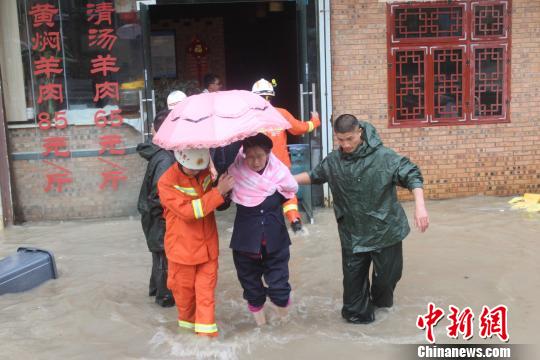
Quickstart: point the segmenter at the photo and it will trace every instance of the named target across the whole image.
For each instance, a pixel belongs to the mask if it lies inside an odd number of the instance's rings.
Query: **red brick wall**
[[[385,145],[409,157],[421,167],[425,178],[425,188],[428,198],[448,198],[480,194],[493,195],[509,195],[527,192],[540,192],[540,96],[540,5],[538,1],[513,0],[512,26],[511,123],[507,124],[435,127],[426,128],[388,129],[386,13],[386,3],[372,0],[336,0],[331,2],[333,100],[335,116],[344,113],[351,113],[374,124],[377,128]]]
[[[46,193],[44,189],[47,185],[47,174],[59,172],[54,168],[37,157],[43,150],[44,133],[34,128],[9,129],[9,152],[13,155],[31,154],[33,159],[11,159],[12,191],[14,203],[15,222],[50,220],[105,218],[133,215],[138,215],[137,202],[147,163],[133,150],[137,143],[141,141],[141,135],[131,127],[124,125],[116,129],[107,128],[99,129],[94,126],[70,126],[62,131],[50,130],[46,136],[64,136],[69,138],[69,151],[86,150],[99,150],[99,136],[104,135],[117,134],[122,136],[122,144],[117,148],[126,148],[127,155],[106,156],[100,157],[114,163],[125,169],[122,175],[128,178],[124,181],[120,181],[116,192],[109,183],[102,191],[99,186],[103,181],[102,172],[112,170],[112,167],[98,160],[98,156],[60,158],[55,156],[47,160],[70,171],[73,182],[63,186],[63,192],[57,192],[55,187]]]

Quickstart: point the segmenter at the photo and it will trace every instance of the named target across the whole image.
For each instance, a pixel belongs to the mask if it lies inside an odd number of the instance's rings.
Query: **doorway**
[[[165,99],[169,92],[176,89],[191,94],[202,90],[202,77],[207,73],[218,75],[227,89],[238,89],[251,90],[252,84],[260,78],[275,79],[277,84],[273,105],[285,108],[298,119],[309,120],[311,110],[320,112],[323,125],[322,130],[296,137],[289,136],[289,144],[295,144],[295,148],[290,147],[294,173],[312,169],[312,158],[318,162],[327,141],[329,92],[326,86],[321,93],[321,83],[327,83],[329,65],[321,66],[320,58],[326,46],[321,46],[321,41],[329,42],[329,36],[318,37],[323,12],[330,6],[323,0],[270,1],[256,0],[248,2],[244,0],[221,1],[207,0],[196,1],[185,0],[140,1],[140,19],[143,29],[145,68],[145,96],[147,119],[153,118],[153,114],[166,106]],[[302,186],[300,202],[310,221],[313,221],[312,206],[323,204],[323,187]],[[153,38],[162,36],[167,46],[151,47]],[[155,54],[168,51],[164,58],[156,59]],[[313,198],[313,189],[318,196]]]
[[[273,104],[287,109],[297,117],[299,116],[298,101],[298,47],[296,33],[296,7],[294,2],[280,2],[281,7],[269,6],[273,3],[242,2],[244,3],[182,4],[151,6],[149,12],[151,35],[154,39],[169,33],[174,40],[176,72],[156,72],[156,56],[152,57],[153,80],[157,96],[156,102],[161,105],[169,91],[176,84],[182,88],[191,87],[202,89],[201,77],[208,73],[212,73],[220,77],[224,85],[224,89],[236,89],[251,90],[253,83],[261,78],[269,80],[275,79],[277,83],[276,94]],[[205,53],[200,59],[196,59],[195,54],[190,53],[190,45],[199,40],[205,49]]]

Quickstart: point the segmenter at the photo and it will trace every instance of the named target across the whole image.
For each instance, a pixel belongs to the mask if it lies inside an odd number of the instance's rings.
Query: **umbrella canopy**
[[[156,145],[168,150],[194,148],[213,148],[223,146],[256,134],[260,132],[277,131],[289,128],[290,124],[270,103],[260,96],[244,90],[232,90],[212,93],[207,93],[191,96],[175,106],[163,123],[153,140]]]

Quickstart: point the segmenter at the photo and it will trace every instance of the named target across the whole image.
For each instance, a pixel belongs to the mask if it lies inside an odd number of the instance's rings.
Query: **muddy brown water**
[[[447,320],[442,320],[435,328],[436,343],[501,344],[496,336],[490,339],[480,339],[477,323],[483,304],[492,307],[502,303],[508,307],[509,344],[538,344],[538,299],[540,295],[540,214],[509,210],[508,198],[488,197],[473,197],[464,199],[427,202],[431,225],[424,235],[414,229],[404,243],[404,275],[397,288],[394,308],[376,311],[376,321],[369,325],[349,325],[340,318],[342,289],[341,254],[333,212],[329,209],[317,209],[315,225],[307,225],[308,234],[292,237],[290,272],[293,291],[290,318],[287,322],[278,321],[269,307],[269,325],[257,329],[244,303],[228,246],[235,209],[217,215],[220,234],[220,262],[216,314],[221,337],[210,342],[176,326],[176,308],[159,308],[147,294],[151,259],[137,218],[100,221],[82,221],[55,223],[35,223],[12,227],[0,233],[0,258],[10,255],[20,246],[40,247],[54,252],[60,277],[28,292],[0,296],[0,359],[350,359],[403,359],[412,349],[404,344],[426,344],[424,332],[416,327],[416,317],[427,312],[427,304],[431,301],[448,312],[448,306],[471,307],[475,315],[474,338],[469,341],[449,339],[446,335]],[[525,358],[538,359],[540,354],[534,346]],[[411,220],[413,203],[404,203],[407,213]]]

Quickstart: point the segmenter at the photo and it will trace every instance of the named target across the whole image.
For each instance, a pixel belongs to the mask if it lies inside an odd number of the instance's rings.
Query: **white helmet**
[[[253,84],[252,88],[252,92],[259,95],[264,95],[275,96],[274,87],[271,83],[263,78]]]
[[[180,103],[182,101],[187,98],[186,94],[184,92],[177,90],[175,90],[170,93],[167,98],[167,105],[169,110],[172,110],[176,104]]]
[[[192,170],[202,170],[208,167],[210,159],[210,154],[208,149],[186,149],[184,150],[175,150],[174,154],[176,161],[186,168]]]

